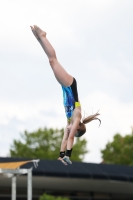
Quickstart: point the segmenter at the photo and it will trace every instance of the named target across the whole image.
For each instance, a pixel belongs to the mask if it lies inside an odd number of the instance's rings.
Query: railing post
[[[12,200],[16,200],[16,177],[15,174],[12,178]]]
[[[32,168],[30,168],[29,170],[28,168],[28,172],[27,183],[27,200],[32,200]]]

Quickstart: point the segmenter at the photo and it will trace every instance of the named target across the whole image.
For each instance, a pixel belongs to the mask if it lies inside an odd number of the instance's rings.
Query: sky
[[[127,0],[55,0],[0,0],[0,23],[1,27],[0,36],[0,157],[9,156],[9,151],[14,139],[19,140],[22,133],[26,130],[32,132],[44,127],[53,128],[61,128],[66,126],[66,119],[63,104],[63,100],[61,87],[56,80],[50,67],[47,57],[45,53],[33,35],[30,29],[30,25],[37,25],[47,32],[47,37],[56,51],[57,57],[62,66],[73,76],[76,78],[78,86],[78,92],[82,108],[82,113],[86,116],[96,112],[99,110],[102,123],[100,127],[98,121],[94,121],[87,125],[87,132],[83,137],[88,141],[87,148],[89,152],[84,158],[84,162],[100,163],[102,161],[101,150],[104,149],[107,143],[112,141],[115,134],[119,133],[123,136],[131,133],[131,126],[133,126],[133,58],[132,54],[133,50],[133,0]]]

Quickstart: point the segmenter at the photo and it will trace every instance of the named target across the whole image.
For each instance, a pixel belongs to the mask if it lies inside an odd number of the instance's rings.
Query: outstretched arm
[[[77,131],[77,130],[79,127],[80,122],[81,118],[81,114],[80,110],[76,109],[75,108],[74,115],[72,121],[73,122],[72,125],[68,139],[67,146],[67,150],[71,150],[74,142],[74,137]]]

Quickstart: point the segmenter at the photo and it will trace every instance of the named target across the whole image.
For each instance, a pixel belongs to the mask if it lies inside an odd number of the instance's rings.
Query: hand
[[[59,157],[58,160],[60,160],[64,165],[68,165],[67,164],[63,159],[64,158]]]

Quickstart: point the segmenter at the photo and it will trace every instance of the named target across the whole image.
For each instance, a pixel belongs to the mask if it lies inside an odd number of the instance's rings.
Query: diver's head
[[[86,128],[85,124],[80,122],[79,126],[75,135],[75,137],[81,137],[84,133],[85,135],[86,129]]]

